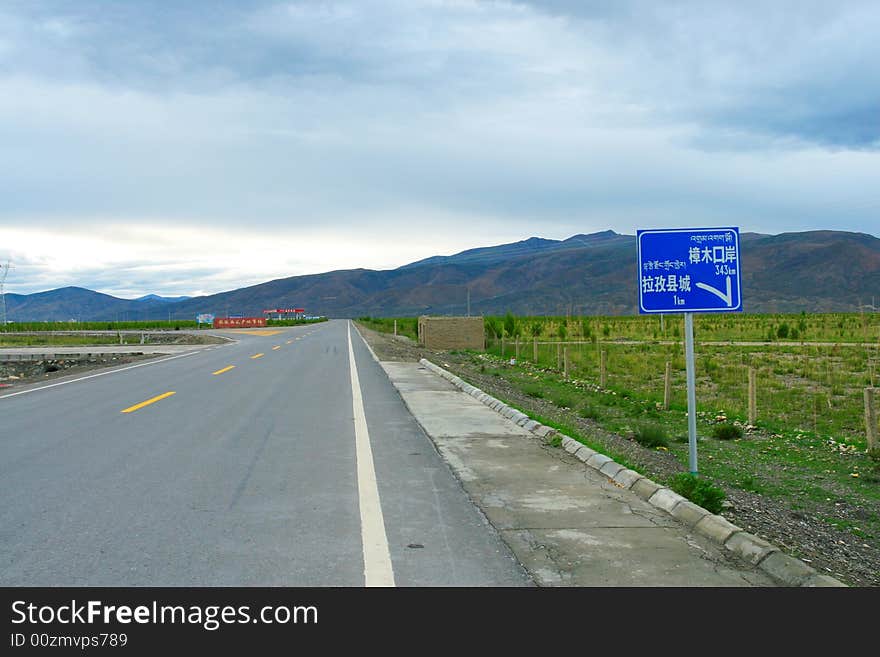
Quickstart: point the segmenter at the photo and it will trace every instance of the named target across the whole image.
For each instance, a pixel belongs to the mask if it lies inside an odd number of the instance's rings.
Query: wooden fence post
[[[756,372],[754,367],[750,367],[748,373],[748,425],[754,425],[757,419],[756,404]]]
[[[604,388],[606,385],[606,351],[601,349],[600,356],[600,386]]]
[[[874,388],[865,388],[864,392],[867,445],[867,452],[873,456],[880,456],[880,444],[878,444],[878,430],[877,419],[874,407]]]
[[[566,346],[563,351],[564,353],[563,357],[564,359],[564,378],[568,379],[569,375],[569,362],[568,347]]]
[[[394,321],[394,335],[397,336],[398,334],[398,322],[396,318]]]
[[[533,340],[533,360],[537,365],[538,359],[538,347],[537,338],[536,336]]]
[[[557,344],[557,370],[561,370],[562,368],[562,348],[560,344]]]
[[[665,367],[664,394],[664,400],[663,405],[664,409],[668,411],[671,397],[671,362],[666,360]]]
[[[505,342],[504,337],[502,334],[501,341],[501,357],[504,358],[505,354]]]
[[[519,340],[517,336],[515,339],[515,358],[518,363],[519,359]]]

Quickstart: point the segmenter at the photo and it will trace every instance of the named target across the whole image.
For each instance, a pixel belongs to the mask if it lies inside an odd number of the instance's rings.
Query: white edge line
[[[355,330],[369,351],[376,363],[382,364],[381,363],[374,351],[361,333],[357,326],[352,321],[352,325],[354,325]]]
[[[144,363],[124,367],[94,374],[70,380],[55,383],[44,386],[29,389],[3,395],[0,395],[0,399],[16,396],[77,382],[111,374],[145,366],[152,365],[180,358],[191,356],[201,352],[201,350],[186,353]]]
[[[351,321],[347,331],[352,391],[352,402],[356,448],[358,488],[363,550],[365,587],[395,587],[394,578],[372,453],[351,337]]]

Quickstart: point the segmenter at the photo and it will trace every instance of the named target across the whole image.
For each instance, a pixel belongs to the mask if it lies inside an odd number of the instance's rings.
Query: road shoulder
[[[421,363],[402,360],[382,361],[392,337],[371,341],[380,363],[414,417],[450,466],[473,502],[479,507],[540,586],[772,586],[775,582],[765,573],[736,556],[565,451],[549,446],[540,438],[462,390],[437,385],[442,379]]]

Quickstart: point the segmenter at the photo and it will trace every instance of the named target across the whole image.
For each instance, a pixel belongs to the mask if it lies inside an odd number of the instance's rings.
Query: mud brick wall
[[[418,326],[419,342],[429,349],[444,350],[461,349],[485,350],[485,342],[484,322],[482,317],[435,317],[423,316],[419,318]]]

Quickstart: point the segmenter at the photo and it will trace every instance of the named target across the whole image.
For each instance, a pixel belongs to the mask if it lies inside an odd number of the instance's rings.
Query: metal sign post
[[[685,348],[687,383],[688,427],[689,445],[689,469],[692,474],[698,474],[697,449],[696,418],[695,383],[695,365],[693,331],[693,313],[684,313],[685,323]]]
[[[717,228],[637,230],[639,281],[639,313],[647,314],[668,313],[683,313],[685,321],[685,350],[687,377],[689,452],[689,465],[691,473],[698,474],[697,453],[694,341],[693,334],[693,312],[737,312],[742,310],[739,238],[738,228]]]

